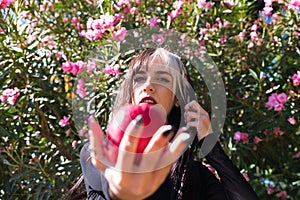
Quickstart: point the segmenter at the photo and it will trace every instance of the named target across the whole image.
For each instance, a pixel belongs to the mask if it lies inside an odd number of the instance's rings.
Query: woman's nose
[[[152,81],[148,79],[145,83],[143,87],[144,87],[143,90],[144,92],[149,93],[154,93],[155,92],[155,88],[152,82],[150,82]]]

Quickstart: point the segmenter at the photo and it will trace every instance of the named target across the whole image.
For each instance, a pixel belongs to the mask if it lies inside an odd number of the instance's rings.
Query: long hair
[[[176,106],[174,105],[167,117],[168,124],[173,125],[176,133],[180,126],[185,126],[185,122],[183,114],[184,110],[184,106],[191,101],[196,99],[195,94],[193,89],[193,85],[186,68],[180,58],[176,55],[162,48],[150,48],[143,51],[136,56],[131,62],[128,71],[125,76],[124,82],[120,87],[116,97],[114,106],[113,107],[113,113],[118,110],[121,106],[126,104],[131,103],[131,100],[133,92],[133,80],[134,76],[142,67],[146,67],[151,66],[151,62],[158,57],[161,59],[163,65],[168,67],[173,78],[173,91],[175,96],[178,101],[180,106]],[[197,137],[195,137],[194,141],[173,166],[170,174],[176,193],[171,195],[178,200],[182,199],[184,193],[187,188],[185,188],[185,183],[189,180],[188,171],[191,166],[191,162],[194,157],[194,153],[196,149],[196,145]]]

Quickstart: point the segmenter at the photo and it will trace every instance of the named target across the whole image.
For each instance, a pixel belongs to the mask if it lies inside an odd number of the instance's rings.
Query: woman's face
[[[164,66],[160,58],[155,58],[148,67],[144,66],[133,76],[133,86],[132,103],[136,105],[144,103],[153,104],[157,104],[161,106],[164,110],[167,115],[169,114],[174,104],[174,93],[172,92],[173,84],[173,78],[171,74],[168,66]]]

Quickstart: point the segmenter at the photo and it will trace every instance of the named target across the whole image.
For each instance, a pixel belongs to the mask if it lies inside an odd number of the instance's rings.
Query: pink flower
[[[65,72],[71,72],[73,67],[73,63],[68,61],[62,64],[62,70]]]
[[[51,42],[52,36],[46,35],[48,36],[43,37],[41,40],[42,43],[46,43],[47,44],[50,40]]]
[[[59,125],[62,127],[64,127],[68,125],[69,125],[69,121],[71,116],[66,117],[68,116],[64,116],[63,119],[62,118],[59,122]]]
[[[68,22],[68,18],[66,17],[64,17],[62,21],[64,23]]]
[[[0,98],[1,102],[4,103],[7,101],[7,96],[3,95],[1,95]]]
[[[230,27],[230,22],[225,20],[224,23],[224,27]]]
[[[120,28],[122,29],[113,32],[113,36],[111,36],[115,39],[117,39],[122,42],[125,38],[127,35],[127,31],[125,27]]]
[[[119,16],[114,16],[107,14],[103,15],[101,15],[99,19],[95,19],[89,18],[86,25],[87,26],[87,30],[83,30],[79,33],[80,37],[85,37],[90,40],[93,41],[101,38],[102,34],[107,31],[110,31],[111,29],[114,25],[120,18]],[[82,28],[82,25],[78,22],[76,25],[76,29],[78,29],[78,30]],[[117,32],[113,33],[116,34],[117,34]]]
[[[283,104],[277,104],[274,106],[274,110],[280,112],[281,111],[285,108]]]
[[[267,189],[267,194],[271,195],[272,194],[274,193],[274,186],[270,185],[269,185]]]
[[[256,136],[254,138],[254,144],[257,144],[262,141],[262,139]]]
[[[130,6],[130,1],[128,0],[119,0],[118,2],[118,6],[121,7],[125,6],[126,7]]]
[[[271,96],[268,97],[268,102],[264,105],[269,109],[267,110],[272,110],[270,109],[274,108],[274,110],[279,112],[283,110],[285,108],[283,104],[285,104],[287,100],[287,95],[285,93],[275,94],[277,93],[272,93]]]
[[[242,140],[243,144],[248,144],[249,143],[248,134],[249,133],[243,133],[242,136]]]
[[[297,124],[296,123],[296,121],[294,117],[290,117],[289,119],[288,117],[288,122],[293,125]]]
[[[204,28],[200,28],[199,34],[203,35],[207,34],[208,30],[209,29]]]
[[[273,8],[271,7],[264,7],[263,9],[263,13],[266,15],[271,15],[273,10]]]
[[[206,0],[197,0],[197,6],[200,8],[204,8],[206,5]]]
[[[57,59],[61,59],[63,55],[63,53],[62,52],[58,52],[55,54]]]
[[[295,158],[300,158],[300,151],[299,151],[295,154]]]
[[[300,8],[300,0],[291,0],[288,6],[289,9],[296,9]]]
[[[132,7],[130,10],[130,13],[135,13],[139,10],[135,7]]]
[[[264,0],[265,6],[271,6],[272,5],[272,1],[274,0]]]
[[[211,27],[210,23],[206,22],[206,28],[209,28],[207,29],[211,28]]]
[[[279,128],[281,127],[274,127],[273,132],[274,133],[276,137],[283,135],[285,133]]]
[[[93,0],[93,2],[89,0],[86,0],[87,3],[91,5],[97,5],[97,1],[99,0]]]
[[[20,94],[20,88],[19,90],[16,86],[14,89],[10,89],[8,88],[3,91],[1,96],[0,97],[1,102],[4,103],[7,101],[10,105],[14,105],[16,101]]]
[[[297,73],[293,74],[292,78],[293,82],[294,87],[295,86],[298,86],[300,83],[300,71],[297,71]]]
[[[83,79],[79,79],[76,87],[76,94],[77,94],[82,98],[84,98],[86,96],[85,83]]]
[[[63,63],[62,66],[62,70],[65,72],[69,72],[73,74],[75,77],[78,73],[82,72],[85,66],[85,63],[82,61],[78,61],[75,63],[67,61],[68,62]]]
[[[250,33],[251,40],[255,40],[258,36],[256,32],[254,32],[254,31]]]
[[[235,132],[234,136],[234,140],[237,141],[241,141],[244,143],[242,144],[247,144],[249,143],[248,134],[249,133],[245,133],[238,131],[236,132]]]
[[[87,65],[88,67],[87,71],[89,72],[93,72],[97,67],[98,69],[98,66],[96,62],[96,60],[92,59],[93,60],[89,61]]]
[[[152,17],[149,21],[150,23],[150,27],[154,27],[158,25],[161,21],[161,20],[156,17],[153,18]]]
[[[254,43],[252,42],[251,41],[248,45],[249,50],[250,49],[254,47]]]
[[[287,95],[285,93],[281,93],[277,95],[277,99],[279,103],[284,104],[285,104],[287,100]]]
[[[176,18],[180,15],[181,11],[182,10],[175,10],[171,11],[171,12],[169,16],[171,20],[175,19]]]
[[[16,0],[1,0],[0,3],[0,9],[6,8],[10,6],[11,3],[15,1]]]
[[[119,71],[119,67],[121,67],[117,64],[114,65],[112,65],[106,66],[103,70],[103,72],[109,75],[112,75],[116,77],[117,79],[121,73]]]
[[[232,7],[235,5],[234,1],[232,0],[224,0],[224,4],[226,4]]]
[[[246,35],[246,33],[244,32],[240,32],[238,36],[239,39],[242,40],[243,40],[243,39]]]
[[[203,8],[208,10],[209,9],[213,7],[215,3],[213,2],[206,2],[206,0],[197,0],[197,5],[199,8]]]
[[[235,132],[234,137],[235,142],[236,141],[240,141],[242,137],[242,133],[240,131],[236,131],[238,132]]]
[[[82,61],[77,61],[73,67],[72,72],[72,74],[76,76],[77,74],[83,71],[86,64]]]
[[[49,49],[52,49],[56,47],[57,43],[53,41],[51,41],[48,45]]]
[[[268,102],[266,103],[266,107],[270,110],[277,104],[278,104],[277,98],[277,94],[276,93],[272,93],[271,96],[268,97]]]
[[[80,30],[83,28],[83,24],[77,23],[75,27],[75,29],[79,31]]]
[[[78,23],[79,23],[79,19],[77,17],[73,17],[71,20],[71,23],[75,25]]]
[[[261,45],[263,41],[263,39],[261,38],[257,38],[256,41],[257,46],[261,46]]]
[[[257,31],[258,27],[258,25],[256,23],[252,25],[251,30],[253,31]]]
[[[276,194],[276,197],[283,199],[286,199],[287,197],[287,192],[284,190],[279,192]]]
[[[226,41],[227,43],[228,35],[223,35],[225,36],[221,36],[219,40],[220,44],[224,44]]]
[[[92,29],[92,25],[94,20],[92,19],[94,18],[89,17],[87,21],[87,29]]]
[[[173,3],[173,8],[174,6],[175,10],[177,10],[181,9],[182,4],[184,3],[183,0],[177,0]]]

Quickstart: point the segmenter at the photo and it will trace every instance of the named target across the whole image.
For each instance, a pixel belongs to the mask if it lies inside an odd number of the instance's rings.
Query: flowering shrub
[[[106,40],[125,41],[131,30],[139,28],[162,28],[183,33],[178,41],[183,48],[187,43],[187,37],[197,41],[200,49],[205,49],[218,67],[225,85],[227,98],[227,111],[225,124],[220,138],[225,150],[262,199],[299,199],[299,175],[300,155],[299,104],[300,26],[300,0],[275,0],[253,1],[222,0],[218,1],[199,0],[195,1],[181,0],[148,1],[136,0],[99,1],[29,0],[2,0],[0,4],[1,13],[0,28],[0,66],[0,99],[0,126],[1,136],[0,140],[1,176],[0,198],[11,199],[37,198],[42,199],[65,199],[77,195],[84,190],[82,185],[77,191],[68,192],[80,176],[79,151],[83,144],[81,138],[88,130],[83,126],[77,127],[73,121],[83,113],[72,113],[72,107],[81,107],[74,100],[91,96],[89,88],[97,89],[95,113],[101,125],[105,128],[115,89],[119,84],[131,54],[119,55],[115,60],[110,51],[102,56],[104,60],[93,60],[91,54],[95,47],[104,47]],[[196,80],[195,89],[200,103],[209,111],[210,103],[200,75],[191,70],[192,79]],[[159,46],[169,42],[162,32],[153,36],[152,41]],[[94,85],[87,82],[92,77],[98,77]],[[79,74],[85,70],[89,73],[85,76]]]

